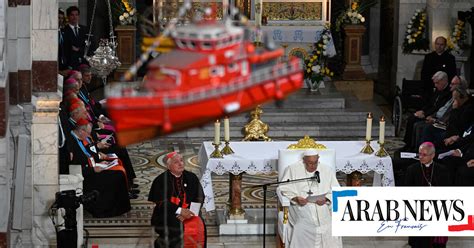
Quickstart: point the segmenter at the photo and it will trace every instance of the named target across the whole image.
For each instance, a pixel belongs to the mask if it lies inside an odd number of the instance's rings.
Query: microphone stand
[[[315,180],[319,181],[319,175],[315,175],[315,176],[304,178],[291,180],[289,179],[285,181],[282,181],[269,183],[258,185],[253,186],[250,188],[258,188],[262,187],[263,189],[263,201],[264,205],[263,214],[263,248],[265,248],[266,243],[265,239],[266,233],[266,194],[268,186],[275,185],[285,184],[290,183],[299,182],[297,181]]]

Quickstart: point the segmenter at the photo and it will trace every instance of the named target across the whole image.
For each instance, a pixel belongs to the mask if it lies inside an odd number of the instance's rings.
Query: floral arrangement
[[[340,29],[343,25],[350,24],[358,24],[363,23],[365,22],[365,18],[361,13],[368,8],[376,4],[377,0],[367,1],[365,1],[362,5],[359,0],[354,0],[351,4],[345,11],[341,12],[337,18],[336,23],[336,31],[340,31]]]
[[[321,83],[326,78],[330,79],[334,74],[327,65],[328,53],[327,49],[331,38],[330,29],[329,24],[326,24],[323,30],[319,39],[313,46],[313,50],[305,61],[305,81],[311,89],[318,89]]]
[[[129,1],[130,0],[121,0],[121,13],[118,17],[120,25],[130,25],[134,24],[137,20],[136,10]]]
[[[465,26],[465,22],[461,20],[458,19],[453,29],[452,33],[448,39],[448,49],[449,49],[458,54],[461,54],[462,51],[461,44],[466,38],[467,37],[466,32],[464,28]]]
[[[425,35],[427,19],[426,9],[422,9],[424,10],[417,9],[411,19],[407,26],[406,35],[404,39],[403,45],[402,45],[404,53],[410,53],[414,50],[429,50],[429,41]]]

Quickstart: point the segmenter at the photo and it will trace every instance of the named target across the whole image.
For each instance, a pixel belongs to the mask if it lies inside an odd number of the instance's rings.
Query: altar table
[[[261,173],[268,174],[277,170],[278,150],[285,149],[290,145],[296,143],[296,141],[279,141],[277,142],[231,142],[230,145],[235,153],[220,159],[216,158],[208,158],[215,148],[211,142],[204,142],[200,148],[198,157],[201,168],[201,183],[203,187],[205,195],[204,207],[209,211],[215,210],[214,195],[212,185],[212,181],[211,172],[222,175],[227,172],[237,175],[243,172],[250,174],[257,174]],[[374,177],[373,186],[394,186],[394,176],[391,157],[378,157],[373,154],[363,154],[359,152],[365,144],[365,141],[317,141],[329,148],[336,150],[336,171],[348,174],[358,171],[364,174],[374,170]],[[380,146],[374,141],[370,143],[376,152]],[[222,144],[220,150],[224,145]]]

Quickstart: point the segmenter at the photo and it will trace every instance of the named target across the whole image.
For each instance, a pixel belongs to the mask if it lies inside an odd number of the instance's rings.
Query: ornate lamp
[[[95,50],[93,56],[88,56],[88,51],[91,44],[90,39],[92,35],[92,31],[93,23],[95,17],[95,13],[97,4],[97,0],[95,0],[94,5],[88,37],[86,44],[84,57],[90,65],[92,73],[102,78],[104,85],[105,85],[107,80],[107,76],[115,69],[121,65],[118,58],[116,55],[117,42],[116,44],[112,23],[112,15],[111,11],[110,0],[107,0],[106,2],[108,10],[108,14],[110,29],[110,40],[106,39],[101,39],[99,43],[99,47]]]
[[[92,73],[102,78],[104,84],[106,83],[107,77],[112,71],[121,65],[118,58],[115,53],[115,48],[116,50],[117,45],[113,36],[112,35],[110,43],[108,39],[102,39],[99,43],[99,47],[94,51],[94,55],[91,57],[86,55],[85,58],[88,62],[90,64]]]

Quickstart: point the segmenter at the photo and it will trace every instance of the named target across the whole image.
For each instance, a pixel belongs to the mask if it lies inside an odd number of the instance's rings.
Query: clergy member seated
[[[155,247],[181,247],[188,243],[201,245],[192,247],[205,247],[206,239],[206,233],[204,223],[199,215],[201,206],[204,201],[204,192],[197,176],[193,173],[185,170],[183,158],[178,152],[170,152],[164,158],[164,162],[167,166],[168,170],[159,175],[153,182],[149,194],[148,200],[156,204],[152,216],[151,222],[159,236],[155,242]]]
[[[84,178],[83,187],[84,185],[84,193],[91,192],[95,190],[100,193],[95,202],[84,206],[87,211],[97,218],[118,216],[129,211],[131,207],[129,197],[127,185],[126,174],[119,160],[111,161],[103,161],[108,159],[108,155],[100,153],[89,137],[90,137],[92,126],[86,119],[79,119],[75,127],[71,132],[72,142],[72,148],[73,158],[70,164],[80,164],[82,167],[82,171]]]
[[[341,238],[332,236],[331,231],[331,209],[332,187],[339,187],[334,171],[328,166],[319,162],[319,155],[317,151],[312,148],[304,152],[303,160],[289,166],[285,170],[282,181],[299,179],[319,176],[319,179],[295,182],[282,185],[279,186],[281,194],[291,200],[291,205],[289,209],[289,221],[293,229],[290,239],[289,248],[310,247],[342,247],[342,242]]]
[[[442,164],[433,161],[435,154],[435,147],[433,143],[429,142],[424,142],[419,147],[419,161],[409,166],[406,173],[405,180],[405,186],[448,186],[452,183],[451,182],[449,170]],[[410,246],[414,248],[435,247],[446,247],[447,237],[409,237],[408,241]]]

